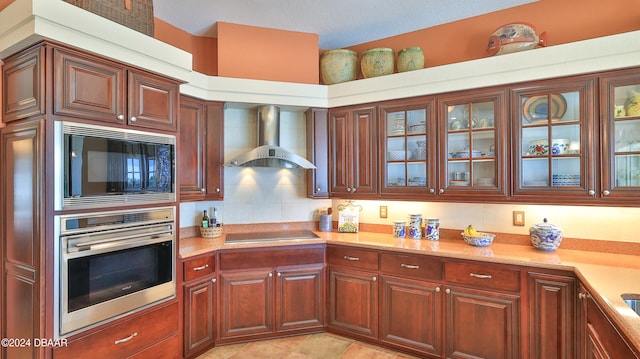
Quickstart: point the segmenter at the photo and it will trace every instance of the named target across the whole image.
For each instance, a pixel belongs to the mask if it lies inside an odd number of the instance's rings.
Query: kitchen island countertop
[[[217,238],[188,237],[180,239],[180,258],[187,258],[214,251],[242,248],[284,246],[319,243],[337,244],[418,254],[431,255],[446,258],[454,258],[570,271],[574,272],[596,298],[611,319],[629,339],[636,350],[640,352],[640,317],[621,299],[621,293],[640,293],[640,260],[634,255],[603,253],[583,250],[559,249],[553,252],[545,252],[526,245],[500,243],[499,236],[489,247],[474,247],[467,244],[460,237],[450,238],[442,236],[440,241],[433,241],[402,238],[395,238],[389,234],[367,232],[351,233],[334,232],[315,232],[319,239],[303,239],[262,242],[225,244],[225,234]]]

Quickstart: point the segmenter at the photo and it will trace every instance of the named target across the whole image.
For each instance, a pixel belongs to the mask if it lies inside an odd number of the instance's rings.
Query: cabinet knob
[[[430,188],[429,191],[429,193],[434,194],[435,193],[435,189],[434,188]]]
[[[321,188],[319,187],[316,188],[316,193],[317,193],[321,192]]]
[[[450,294],[451,292],[451,291],[448,287],[445,291],[445,293]]]
[[[125,117],[124,115],[120,114],[121,115],[117,115],[117,119],[121,121],[124,121]]]
[[[372,281],[375,282],[377,281],[377,277],[375,275],[373,278],[372,276]]]
[[[279,271],[277,274],[278,277],[281,277],[282,275],[281,271],[280,273]]]
[[[215,190],[216,193],[220,193],[221,190],[218,186]]]
[[[357,189],[358,188],[354,187],[351,189],[351,193],[355,193]]]
[[[436,287],[435,290],[435,292],[439,293],[441,290],[441,288],[440,287]]]
[[[204,193],[206,192],[206,189],[205,188],[201,188],[201,192]]]
[[[579,293],[578,294],[578,298],[581,299],[586,299],[586,293],[581,292]]]
[[[217,278],[212,278],[211,282],[212,280],[212,283],[216,283],[217,282]]]
[[[268,277],[271,277],[269,278],[273,277],[273,273],[271,272],[269,272]]]
[[[347,187],[346,190],[349,194],[351,191],[351,187]]]
[[[130,118],[131,123],[132,122],[136,122],[137,121],[137,117],[133,116]]]
[[[610,191],[609,190],[605,190],[601,193],[605,196],[606,196],[610,195]]]
[[[446,191],[444,189],[440,189],[439,192],[439,194],[442,194]]]
[[[589,190],[588,193],[589,196],[595,196],[595,193],[597,193],[593,190]]]

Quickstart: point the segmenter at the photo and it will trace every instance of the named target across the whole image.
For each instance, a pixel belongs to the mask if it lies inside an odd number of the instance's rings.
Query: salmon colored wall
[[[526,22],[534,25],[538,33],[547,32],[548,42],[550,46],[636,30],[640,29],[639,0],[612,0],[608,1],[596,0],[541,0],[537,2],[417,31],[350,47],[360,54],[369,48],[382,47],[390,47],[397,51],[405,47],[418,46],[425,51],[425,67],[430,67],[487,57],[486,49],[490,35],[502,25],[514,22]]]
[[[319,76],[318,35],[314,34],[288,31],[218,22],[217,26],[218,34],[218,74],[225,77],[259,79],[264,80],[317,84]]]
[[[15,1],[16,0],[0,0],[0,11],[7,7],[7,6]]]
[[[192,54],[192,64],[193,70],[204,74],[214,76],[218,74],[217,69],[217,63],[218,59],[217,52],[217,38],[194,36],[157,18],[154,18],[154,37],[159,40],[188,52]]]

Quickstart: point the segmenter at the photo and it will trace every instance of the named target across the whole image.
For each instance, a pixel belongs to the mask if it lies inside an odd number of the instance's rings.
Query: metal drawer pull
[[[492,275],[486,275],[480,274],[470,273],[470,276],[473,277],[481,279],[491,279],[492,277]]]
[[[350,261],[359,261],[360,259],[361,258],[348,256],[345,255],[343,258]]]
[[[419,265],[404,264],[404,263],[399,266],[409,269],[418,269],[420,268]]]
[[[122,339],[117,340],[114,342],[116,345],[118,344],[127,342],[131,340],[136,336],[139,334],[136,332],[134,332],[134,333],[127,337]]]
[[[204,270],[204,269],[208,268],[208,264],[205,264],[205,265],[198,267],[194,267],[193,270],[196,271]]]

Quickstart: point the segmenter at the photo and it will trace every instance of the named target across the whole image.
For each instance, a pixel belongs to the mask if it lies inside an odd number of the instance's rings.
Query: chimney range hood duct
[[[258,147],[247,152],[237,156],[224,164],[225,166],[234,167],[263,167],[294,168],[315,169],[316,167],[306,159],[279,146],[280,124],[280,110],[279,106],[267,105],[258,108],[257,121],[258,129],[257,127]]]

